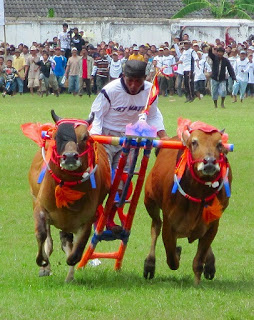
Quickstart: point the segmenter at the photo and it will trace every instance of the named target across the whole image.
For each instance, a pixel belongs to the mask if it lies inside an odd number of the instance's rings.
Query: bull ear
[[[94,119],[95,114],[94,113],[93,111],[89,116],[89,119],[85,121],[89,124],[89,127],[92,123]]]
[[[52,108],[51,113],[52,119],[53,119],[55,123],[62,119],[61,117],[57,116],[54,110]]]
[[[182,138],[181,139],[184,146],[187,146],[188,144],[188,140],[190,136],[190,134],[188,130],[184,130],[182,134]]]

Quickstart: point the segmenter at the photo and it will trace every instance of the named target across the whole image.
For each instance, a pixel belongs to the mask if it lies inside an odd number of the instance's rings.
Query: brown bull
[[[104,148],[100,145],[95,149],[92,143],[89,145],[89,138],[88,127],[93,120],[86,121],[70,119],[68,120],[59,118],[52,110],[52,116],[56,124],[56,131],[53,135],[51,142],[55,143],[53,150],[45,176],[41,184],[37,183],[38,178],[44,161],[42,155],[41,150],[37,152],[33,160],[29,174],[29,180],[33,197],[35,232],[38,244],[38,254],[36,260],[37,264],[41,267],[39,275],[42,276],[51,274],[49,258],[53,250],[53,243],[50,231],[50,224],[61,230],[60,235],[62,247],[67,256],[67,263],[70,267],[66,280],[69,281],[73,280],[74,274],[74,266],[80,260],[91,231],[91,226],[95,220],[96,210],[99,204],[102,203],[110,187],[110,172],[108,159]],[[89,177],[94,173],[96,188],[92,188]],[[49,141],[46,145],[49,153]]]
[[[162,236],[166,254],[168,267],[173,270],[178,270],[181,252],[181,247],[177,247],[177,239],[187,237],[190,244],[198,238],[198,249],[193,261],[193,271],[195,275],[195,284],[199,283],[203,272],[206,279],[213,279],[215,274],[215,258],[211,246],[218,229],[220,217],[228,205],[229,191],[226,195],[226,183],[230,189],[232,178],[231,170],[228,164],[226,156],[227,151],[222,142],[222,133],[217,130],[211,130],[211,132],[205,132],[201,130],[189,130],[187,135],[183,134],[182,139],[187,148],[183,151],[161,149],[154,165],[147,179],[145,187],[145,206],[152,219],[151,234],[152,239],[150,252],[145,261],[144,268],[144,278],[153,278],[155,271],[155,247],[162,225]],[[163,212],[163,226],[160,216],[160,208]],[[172,194],[173,186],[178,190]]]

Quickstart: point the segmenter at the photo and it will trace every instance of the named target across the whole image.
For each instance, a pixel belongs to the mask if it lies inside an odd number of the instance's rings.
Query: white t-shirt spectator
[[[60,41],[60,45],[61,49],[70,49],[70,34],[67,32],[63,32],[63,31],[58,34],[58,40]]]
[[[237,81],[248,82],[248,71],[249,65],[248,67],[249,62],[247,58],[243,59],[245,60],[240,60],[240,58],[238,58],[235,63],[235,65],[234,70],[236,75],[236,79]]]
[[[158,68],[162,68],[163,56],[155,56],[154,59],[157,63],[156,66]]]
[[[168,75],[173,74],[173,70],[171,66],[172,65],[174,65],[176,63],[175,58],[173,55],[169,55],[167,56],[163,56],[162,64],[163,72],[164,74]]]
[[[199,60],[199,67],[197,66],[197,62],[195,62],[195,67],[194,82],[201,80],[206,80],[205,72],[210,72],[212,71],[210,66],[204,59],[200,59],[202,60]]]
[[[254,62],[251,63],[250,61],[248,67],[249,74],[249,78],[248,83],[253,84],[254,84]]]
[[[186,71],[191,71],[191,65],[192,57],[195,61],[199,60],[197,53],[192,49],[190,47],[188,50],[184,50],[179,60],[183,62],[183,70]],[[194,62],[193,67],[195,64]]]
[[[119,78],[120,74],[121,76],[122,70],[122,65],[121,60],[116,61],[116,63],[113,59],[110,61],[109,68],[109,74],[111,78]]]

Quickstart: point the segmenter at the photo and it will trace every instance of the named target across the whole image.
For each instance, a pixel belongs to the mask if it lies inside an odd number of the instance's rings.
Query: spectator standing
[[[249,62],[249,77],[248,82],[247,91],[253,99],[254,95],[254,69],[253,54],[251,54],[248,56]]]
[[[225,108],[224,102],[226,97],[227,92],[226,91],[226,68],[232,80],[236,80],[234,70],[231,65],[228,59],[223,56],[225,52],[225,48],[219,47],[217,50],[217,55],[214,54],[212,50],[213,46],[211,44],[208,53],[209,57],[211,58],[213,62],[212,66],[211,85],[211,92],[212,98],[214,102],[214,107],[217,108],[217,103],[219,94],[221,97],[221,108]]]
[[[195,97],[194,88],[194,70],[195,62],[197,63],[197,67],[199,67],[199,59],[197,54],[191,47],[191,42],[189,41],[184,41],[184,50],[178,62],[176,63],[178,64],[182,63],[183,65],[184,77],[184,84],[186,97],[186,101],[184,102],[190,102],[194,101]]]
[[[13,95],[15,88],[15,79],[16,75],[19,76],[20,76],[17,70],[13,67],[12,66],[12,60],[7,60],[6,65],[3,69],[3,73],[5,77],[6,81],[5,86],[3,90],[2,96],[4,97],[7,95],[5,94]]]
[[[4,63],[4,57],[2,56],[0,56],[0,88],[1,90],[4,85],[5,81],[3,70],[5,66]]]
[[[65,73],[65,77],[68,78],[69,82],[69,88],[68,86],[69,93],[73,93],[74,96],[78,94],[80,88],[79,84],[80,66],[80,61],[81,57],[77,55],[77,48],[75,47],[73,47],[71,51],[72,53],[72,55],[69,59],[67,63],[67,65]]]
[[[233,69],[235,68],[235,64],[238,57],[237,51],[234,47],[229,54],[228,52],[228,60],[230,61],[231,65],[233,68]],[[232,94],[233,88],[233,81],[232,79],[228,74],[227,72],[227,89],[229,94]]]
[[[40,69],[38,65],[36,65],[36,61],[37,63],[40,59],[37,55],[37,50],[35,46],[32,46],[30,49],[30,53],[31,53],[27,59],[25,67],[25,76],[28,75],[28,86],[27,86],[30,90],[30,92],[33,96],[34,90],[39,88],[39,81]]]
[[[139,48],[136,46],[134,46],[133,49],[133,54],[130,55],[128,60],[133,60],[144,61],[144,59],[143,54],[142,56],[139,52]]]
[[[248,82],[249,65],[249,61],[246,56],[246,52],[243,50],[241,51],[240,52],[240,56],[236,61],[234,68],[235,73],[236,77],[235,82],[234,80],[233,90],[232,94],[234,99],[233,103],[237,102],[237,95],[240,90],[240,100],[242,103],[245,95]]]
[[[61,90],[62,85],[63,86],[62,82],[63,76],[64,76],[67,63],[67,60],[65,56],[61,55],[61,51],[60,47],[56,47],[55,51],[55,55],[53,58],[55,62],[55,66],[53,71],[57,81],[59,89],[59,94]]]
[[[70,57],[71,53],[70,47],[71,49],[70,42],[70,32],[66,31],[68,30],[68,25],[69,24],[65,23],[63,25],[63,31],[58,34],[58,45],[60,48],[65,50],[65,57],[68,59]]]
[[[51,62],[49,59],[49,54],[46,52],[44,52],[41,60],[37,62],[36,61],[36,65],[40,66],[40,74],[39,78],[40,84],[40,91],[42,98],[45,91],[46,92],[46,96],[48,96],[49,92],[49,82],[51,67]],[[56,92],[57,94],[58,97],[58,92]],[[45,86],[45,90],[44,89]]]
[[[177,94],[180,98],[181,96],[182,98],[183,92],[182,88],[183,84],[184,73],[183,68],[183,64],[178,64],[177,66],[177,70],[175,71],[176,75],[176,86]],[[180,57],[184,49],[183,48],[179,48],[180,52]]]
[[[109,66],[109,72],[110,80],[114,80],[121,77],[123,69],[122,70],[122,65],[121,60],[119,60],[118,54],[117,52],[113,52],[111,60]]]
[[[163,96],[167,96],[169,91],[171,97],[174,93],[174,82],[173,78],[174,76],[172,67],[176,64],[175,58],[171,53],[168,47],[164,47],[164,54],[162,62],[162,76],[160,84],[160,90]]]
[[[74,29],[73,27],[73,34],[71,36],[71,45],[72,47],[76,47],[78,51],[78,53],[80,53],[82,49],[82,46],[85,45],[85,42],[81,35],[79,34],[78,29],[76,26]]]
[[[201,51],[197,51],[197,52],[199,59],[199,67],[197,67],[197,63],[195,63],[195,67],[194,84],[194,89],[195,93],[200,100],[205,94],[206,81],[206,77],[205,73],[208,72],[208,73],[212,71],[211,70],[210,66],[202,57],[202,53]]]
[[[18,91],[22,96],[23,92],[24,85],[25,65],[25,58],[20,56],[21,53],[19,49],[17,49],[19,48],[15,49],[15,56],[13,60],[13,67],[18,71],[19,75],[20,76],[16,75],[16,79],[15,80],[18,87]]]
[[[92,76],[96,78],[97,93],[98,92],[100,92],[103,87],[108,83],[109,73],[109,60],[107,55],[106,57],[106,53],[105,49],[100,49],[100,53],[99,51],[100,56],[96,59],[94,60],[94,64],[92,72]]]
[[[81,51],[82,57],[81,55],[80,64],[80,85],[79,96],[82,96],[83,94],[83,88],[85,82],[86,87],[86,91],[88,96],[90,97],[91,95],[91,77],[94,61],[94,59],[88,55],[88,49],[85,47],[83,47]]]

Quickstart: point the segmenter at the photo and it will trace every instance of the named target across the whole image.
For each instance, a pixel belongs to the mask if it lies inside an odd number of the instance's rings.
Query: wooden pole
[[[6,31],[5,24],[3,25],[4,33],[4,60],[6,60],[7,52],[6,36]]]

